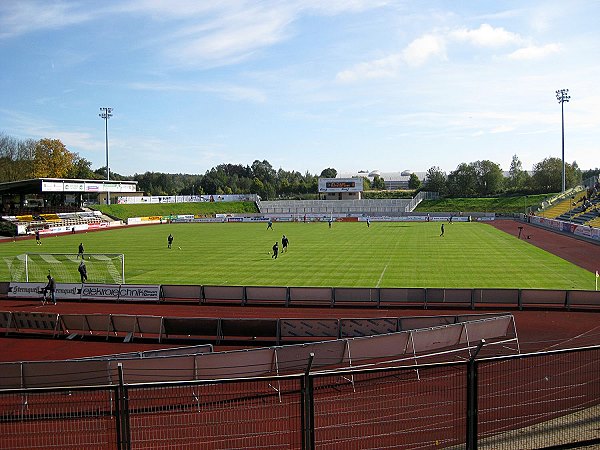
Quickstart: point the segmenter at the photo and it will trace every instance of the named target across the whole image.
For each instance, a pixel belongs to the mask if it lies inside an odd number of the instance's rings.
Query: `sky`
[[[318,174],[327,167],[342,173],[377,170],[424,172],[434,166],[450,173],[460,164],[489,159],[508,171],[513,155],[517,155],[526,171],[547,157],[562,157],[561,105],[564,109],[566,163],[576,161],[582,170],[600,167],[600,1],[596,0],[493,0],[420,1],[384,0],[132,0],[106,1],[0,0],[0,133],[20,139],[56,139],[92,163],[92,170],[106,166],[105,125],[108,129],[110,171],[125,175],[150,172],[201,174],[222,163],[249,165],[255,160],[267,160],[274,168]],[[555,96],[558,89],[569,89],[570,101],[560,104]],[[99,115],[101,107],[114,108],[107,125]]]

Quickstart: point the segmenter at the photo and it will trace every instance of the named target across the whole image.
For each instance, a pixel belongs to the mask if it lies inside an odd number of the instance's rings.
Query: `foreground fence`
[[[600,346],[586,348],[409,367],[312,373],[307,366],[305,374],[278,377],[169,383],[126,384],[122,379],[118,386],[62,388],[0,391],[0,439],[2,448],[21,449],[29,448],[166,449],[249,449],[253,448],[292,449],[399,449],[436,448],[527,449],[600,443],[600,435],[597,425],[600,415],[600,350]]]

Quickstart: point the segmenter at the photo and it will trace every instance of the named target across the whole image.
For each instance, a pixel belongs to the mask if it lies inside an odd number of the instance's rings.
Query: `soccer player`
[[[278,242],[276,242],[272,248],[273,251],[272,258],[277,259],[278,255],[278,250],[279,250],[278,246]]]
[[[41,245],[42,243],[41,244],[40,234],[39,230],[36,230],[35,234],[36,238],[36,243],[37,245]]]
[[[440,237],[444,237],[444,232],[445,232],[444,228],[444,224],[442,222],[441,227],[441,232]]]
[[[370,227],[370,219],[368,216],[366,222],[367,222],[367,226]]]
[[[282,237],[281,243],[282,241],[282,253],[287,251],[288,244],[289,242],[288,238],[284,235]]]
[[[273,228],[273,224],[272,219],[269,219],[267,227],[267,231],[269,229],[274,230]]]
[[[80,243],[78,249],[78,257],[81,257],[82,261],[84,258],[84,247],[82,243]]]
[[[328,225],[330,229],[332,226],[332,219],[331,216],[328,220]]]
[[[55,306],[57,304],[55,294],[56,288],[56,284],[54,279],[49,273],[47,276],[48,282],[46,286],[43,291],[43,298],[45,303],[47,293],[50,292],[51,296],[51,299]]]
[[[87,281],[88,277],[87,276],[87,269],[83,259],[82,259],[78,268],[78,272],[80,273],[81,281],[82,284]]]
[[[168,239],[168,248],[171,249],[172,247],[172,243],[174,238],[173,238],[172,234],[169,234]]]

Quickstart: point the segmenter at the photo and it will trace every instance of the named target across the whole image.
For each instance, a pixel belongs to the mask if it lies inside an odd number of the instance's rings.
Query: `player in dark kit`
[[[56,284],[54,279],[49,273],[47,276],[48,282],[46,286],[43,290],[43,304],[46,301],[48,292],[50,293],[51,300],[56,306],[56,296],[55,298]]]
[[[82,243],[80,243],[78,249],[78,257],[81,257],[83,261],[84,257],[84,247]]]
[[[86,282],[88,278],[87,275],[87,269],[83,259],[82,259],[78,268],[78,273],[79,271],[81,279],[81,283],[82,283]]]
[[[277,241],[272,248],[273,251],[272,258],[277,259],[278,255],[278,250],[279,250]]]
[[[168,239],[168,248],[171,249],[172,247],[172,243],[174,238],[173,238],[172,234],[169,234]]]
[[[441,227],[441,232],[440,237],[444,237],[444,232],[445,232],[444,228],[444,224],[442,222]]]
[[[289,242],[288,238],[284,235],[282,237],[281,243],[282,241],[282,253],[287,251],[288,244]]]
[[[269,219],[267,227],[267,231],[269,229],[274,230],[273,227],[273,223],[271,219]]]

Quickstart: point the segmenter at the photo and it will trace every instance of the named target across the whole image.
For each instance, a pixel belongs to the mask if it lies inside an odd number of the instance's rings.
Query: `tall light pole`
[[[101,107],[99,117],[105,120],[105,133],[106,155],[106,171],[107,181],[110,180],[109,157],[108,131],[108,120],[112,115],[112,108],[108,107]],[[107,191],[107,204],[110,204],[110,192]]]
[[[561,105],[561,110],[562,132],[562,192],[564,193],[566,189],[565,159],[564,154],[564,102],[568,102],[570,98],[568,94],[569,90],[567,89],[556,90],[556,97],[558,101]]]

